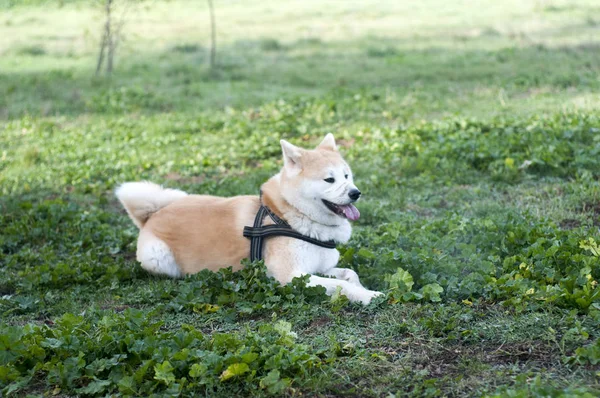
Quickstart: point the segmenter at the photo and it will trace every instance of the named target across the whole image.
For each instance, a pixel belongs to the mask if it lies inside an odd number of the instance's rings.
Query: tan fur
[[[304,179],[309,179],[320,180],[325,178],[328,176],[326,172],[327,168],[341,163],[345,164],[345,163],[339,154],[335,151],[324,149],[320,147],[316,150],[309,151],[307,150],[302,150],[301,155],[301,161],[306,165],[310,165],[310,167],[305,167],[298,176]]]
[[[241,260],[249,257],[250,241],[243,236],[243,227],[252,225],[260,204],[258,196],[241,196],[226,198],[204,195],[189,195],[155,212],[142,229],[165,242],[172,251],[182,273],[191,274],[207,269],[214,271],[231,265],[235,271],[242,268]],[[290,183],[294,184],[296,179],[304,178],[321,179],[327,177],[323,172],[329,165],[339,163],[341,158],[334,148],[319,147],[316,151],[301,150],[302,163],[312,166],[306,168],[295,178],[290,179]],[[293,208],[281,197],[279,180],[271,179],[262,186],[264,204],[281,217]],[[293,238],[271,238],[264,254],[266,259],[273,253],[284,253]],[[289,267],[284,263],[278,265],[277,269],[271,270],[277,280],[291,280]],[[145,243],[141,233],[138,248]],[[272,223],[267,217],[265,224]]]
[[[231,198],[225,198],[203,195],[190,195],[156,212],[148,221],[144,228],[163,241],[170,247],[183,274],[197,273],[203,269],[216,270],[231,265],[235,271],[242,268],[240,261],[249,256],[250,241],[242,235],[244,226],[251,226],[260,205],[258,196],[239,196]]]

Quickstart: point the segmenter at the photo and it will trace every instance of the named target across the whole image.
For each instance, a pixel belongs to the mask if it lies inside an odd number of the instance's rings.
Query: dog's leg
[[[328,295],[332,295],[338,288],[341,288],[341,293],[348,297],[349,300],[354,302],[359,301],[366,305],[375,297],[380,295],[383,293],[369,290],[359,285],[354,284],[344,280],[327,278],[311,275],[307,286],[324,286]],[[298,277],[303,275],[294,275]]]
[[[180,277],[182,274],[175,260],[173,253],[166,243],[158,238],[153,234],[143,228],[138,239],[137,252],[137,259],[141,264],[141,266],[149,272],[155,274],[163,274],[172,277]]]
[[[362,285],[356,272],[351,269],[341,268],[336,267],[324,273],[324,275],[333,277],[342,280],[344,280],[354,285],[362,287]]]

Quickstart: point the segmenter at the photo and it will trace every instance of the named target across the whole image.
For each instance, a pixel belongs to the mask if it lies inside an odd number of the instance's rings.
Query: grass
[[[23,114],[47,115],[104,112],[188,112],[227,107],[244,108],[282,97],[309,95],[352,95],[357,92],[374,92],[385,99],[395,118],[407,120],[454,115],[485,117],[578,109],[589,110],[597,107],[598,75],[598,7],[593,0],[575,2],[537,1],[489,2],[471,10],[466,2],[383,3],[374,8],[358,4],[330,3],[324,11],[320,2],[308,1],[282,8],[277,2],[243,3],[230,2],[217,6],[220,68],[212,73],[205,68],[209,38],[208,16],[204,3],[182,2],[151,2],[129,11],[124,40],[119,49],[118,72],[111,80],[92,78],[102,22],[100,8],[89,7],[80,1],[60,6],[45,3],[43,14],[38,7],[6,7],[0,18],[0,32],[5,39],[0,46],[3,85],[0,105],[5,117],[17,117]],[[136,103],[135,96],[144,96],[147,103]],[[97,104],[110,98],[110,104]]]
[[[0,386],[3,395],[244,396],[596,396],[600,391],[600,300],[596,281],[600,278],[600,151],[598,6],[592,1],[489,1],[473,9],[468,1],[406,3],[386,2],[370,7],[355,3],[228,2],[216,5],[219,39],[218,69],[207,70],[208,18],[204,3],[178,1],[146,3],[130,12],[113,77],[93,77],[101,13],[81,1],[31,2],[0,1],[0,194]],[[306,288],[300,279],[283,288],[267,277],[262,264],[249,264],[243,272],[202,273],[179,281],[152,276],[141,270],[134,259],[136,231],[111,191],[122,181],[146,179],[194,192],[221,195],[256,194],[260,184],[281,167],[278,139],[285,138],[304,146],[315,145],[326,132],[334,132],[364,194],[352,240],[341,248],[341,266],[355,269],[366,286],[387,292],[386,298],[365,307],[348,303],[344,297],[327,298],[319,288]]]

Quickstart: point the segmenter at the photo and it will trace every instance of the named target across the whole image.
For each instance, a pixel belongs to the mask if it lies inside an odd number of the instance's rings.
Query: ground
[[[600,289],[596,286],[600,273],[600,6],[593,0],[477,1],[376,2],[215,2],[219,43],[216,69],[207,67],[208,13],[203,1],[146,1],[129,9],[113,76],[93,76],[102,22],[101,8],[82,1],[0,0],[0,387],[3,395],[246,396],[595,396],[600,394]],[[386,296],[366,307],[350,303],[342,296],[326,297],[320,288],[306,288],[302,279],[282,287],[266,276],[263,264],[250,264],[241,272],[202,273],[179,281],[146,274],[134,259],[137,231],[113,196],[118,183],[146,179],[191,192],[221,195],[256,194],[261,183],[281,167],[279,138],[310,148],[329,132],[334,133],[363,193],[352,240],[341,247],[341,266],[355,269],[366,286],[386,292]]]

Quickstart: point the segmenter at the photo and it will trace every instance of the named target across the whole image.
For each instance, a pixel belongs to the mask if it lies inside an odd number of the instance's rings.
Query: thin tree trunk
[[[113,68],[113,62],[116,45],[115,40],[115,38],[111,36],[110,40],[108,44],[108,48],[107,67],[107,74],[111,75]]]
[[[112,0],[107,0],[107,45],[108,49],[107,58],[107,74],[111,74],[113,67],[114,45],[114,34],[112,31],[111,10],[112,6]]]
[[[108,47],[108,73],[112,72],[112,41],[113,41],[111,29],[111,18],[112,0],[106,0],[106,18],[105,27],[101,43],[100,53],[99,53],[97,66],[96,71],[96,76],[100,73],[104,60],[105,49]]]
[[[213,5],[212,0],[207,0],[209,8],[211,24],[211,40],[210,63],[210,67],[214,69],[216,62],[216,52],[217,48],[216,39],[216,24]]]
[[[95,74],[97,75],[95,76],[99,75],[104,59],[104,54],[106,43],[106,33],[104,32],[102,36],[102,38],[100,50]]]

